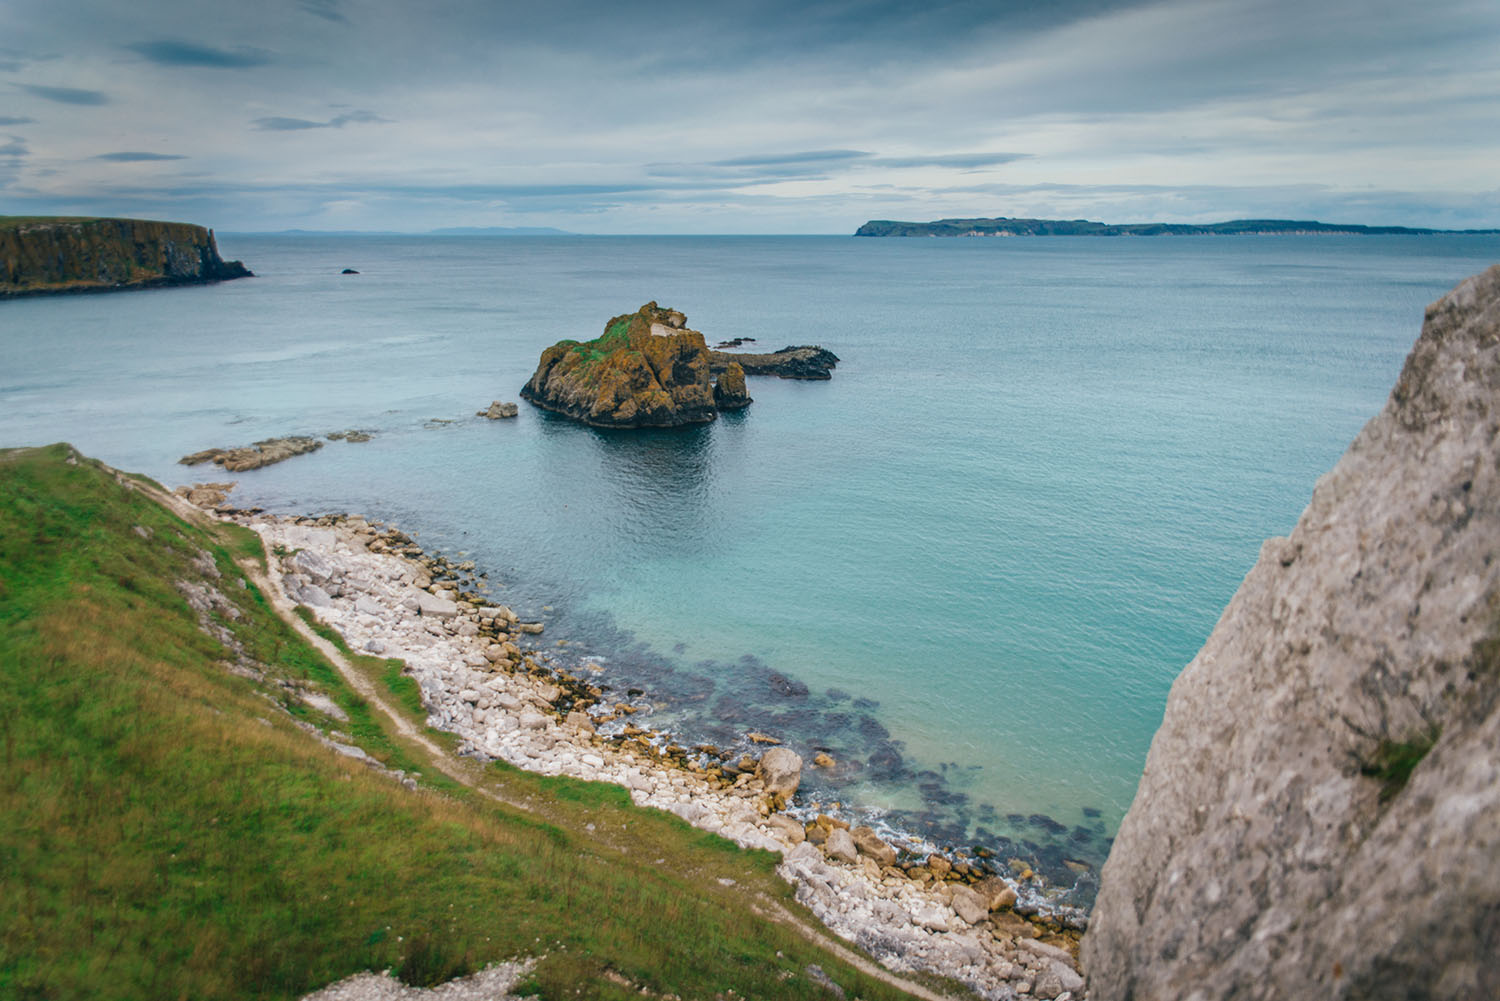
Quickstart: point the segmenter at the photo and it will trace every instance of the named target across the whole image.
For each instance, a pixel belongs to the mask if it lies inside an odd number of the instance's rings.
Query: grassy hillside
[[[260,556],[257,537],[233,526],[191,526],[148,496],[148,485],[57,447],[0,452],[0,985],[5,998],[291,998],[359,970],[392,968],[409,983],[429,984],[503,959],[543,955],[528,988],[544,997],[633,997],[670,992],[685,997],[827,997],[805,968],[817,963],[853,997],[905,997],[808,942],[794,927],[756,915],[783,909],[801,915],[765,853],[747,853],[664,814],[635,809],[618,788],[465,763],[464,779],[515,805],[508,807],[441,773],[287,624],[277,618],[234,560]],[[357,666],[413,714],[413,688],[394,662],[364,659]],[[363,748],[386,768],[421,774],[417,791],[318,742],[317,734]]]

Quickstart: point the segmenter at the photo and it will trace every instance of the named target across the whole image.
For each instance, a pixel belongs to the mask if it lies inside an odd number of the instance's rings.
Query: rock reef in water
[[[178,463],[190,466],[211,462],[231,472],[248,471],[277,463],[298,455],[314,451],[323,447],[323,442],[308,436],[290,436],[282,438],[264,440],[249,446],[226,449],[207,449],[182,457]]]
[[[1500,266],[1464,282],[1433,306],[1388,402],[1323,479],[1290,537],[1270,540],[1203,648],[1174,684],[1140,784],[1106,865],[1083,951],[1090,1001],[1244,998],[1500,998],[1500,468]]]
[[[477,411],[476,415],[492,420],[500,420],[518,416],[518,407],[515,403],[498,401],[493,401],[486,410]]]
[[[253,276],[240,262],[221,260],[212,231],[192,224],[125,219],[0,217],[0,298],[40,294],[114,290],[205,283]]]
[[[685,314],[649,302],[634,313],[614,317],[606,325],[602,336],[590,342],[562,341],[543,351],[535,373],[521,391],[521,397],[534,404],[594,426],[616,428],[671,427],[712,421],[720,409],[737,409],[751,402],[743,382],[746,371],[736,358],[722,364],[716,385],[711,355],[701,333],[687,328]]]
[[[831,379],[831,371],[840,359],[832,352],[817,346],[803,345],[786,347],[774,353],[729,353],[713,350],[709,351],[711,369],[716,375],[735,365],[739,365],[745,375],[771,375],[788,379],[821,381]]]

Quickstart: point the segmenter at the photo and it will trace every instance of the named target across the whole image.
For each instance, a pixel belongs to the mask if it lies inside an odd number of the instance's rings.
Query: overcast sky
[[[549,226],[590,233],[849,233],[864,220],[990,215],[1190,222],[1255,216],[1457,228],[1500,227],[1500,0],[1256,0],[989,2],[719,2],[291,0],[0,0],[0,214],[108,214],[183,219],[227,230],[382,229],[417,231],[446,226]]]

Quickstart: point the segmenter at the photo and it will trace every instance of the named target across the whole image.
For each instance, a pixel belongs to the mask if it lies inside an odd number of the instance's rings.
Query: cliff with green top
[[[131,219],[0,217],[0,298],[37,294],[112,290],[214,282],[252,275],[240,262],[221,260],[212,231],[198,225]]]
[[[564,339],[543,351],[535,373],[520,392],[524,400],[600,428],[670,427],[712,421],[719,410],[743,406],[751,402],[744,392],[744,372],[734,364],[720,378],[720,390],[717,394],[704,334],[687,328],[685,315],[650,302],[635,312],[610,319],[601,337],[585,342]]]

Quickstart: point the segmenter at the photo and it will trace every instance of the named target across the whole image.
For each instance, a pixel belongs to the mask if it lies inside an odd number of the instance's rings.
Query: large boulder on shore
[[[764,784],[768,793],[788,799],[794,794],[799,786],[803,761],[799,755],[787,748],[781,747],[774,747],[765,752],[757,766],[757,773]]]
[[[1090,1001],[1244,998],[1500,998],[1500,465],[1500,266],[1466,281],[1427,310],[1426,322],[1387,403],[1325,477],[1289,538],[1270,540],[1202,650],[1175,681],[1136,796],[1108,859],[1083,950]]]

